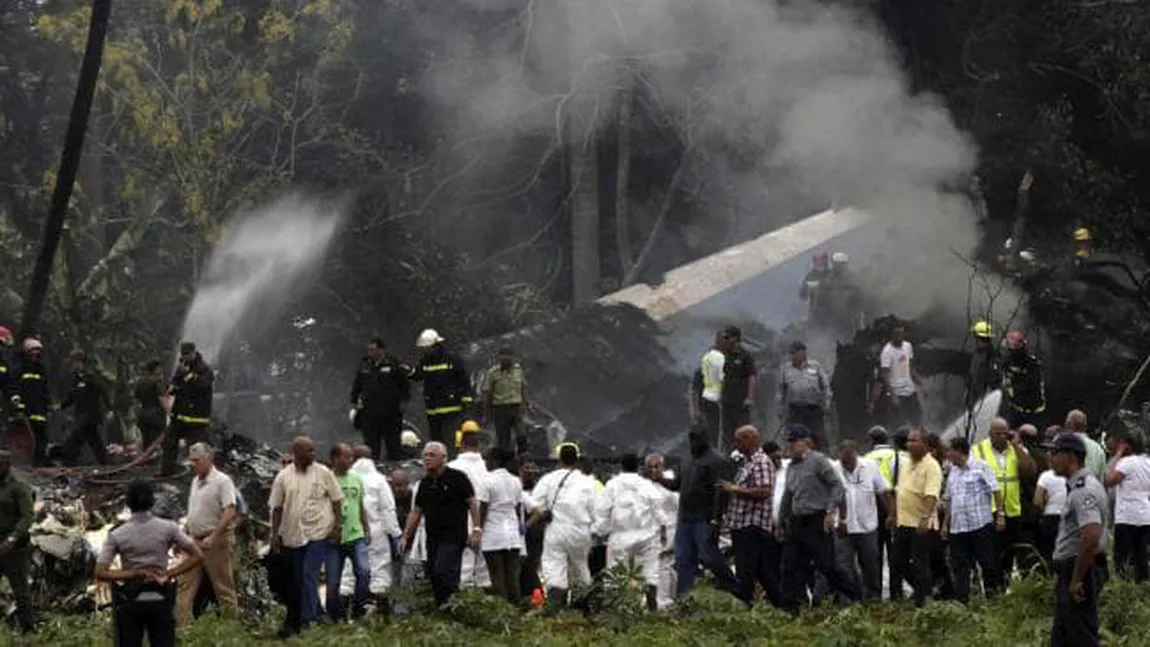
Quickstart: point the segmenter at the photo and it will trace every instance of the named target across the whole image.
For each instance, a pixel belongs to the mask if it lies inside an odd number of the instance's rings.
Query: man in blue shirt
[[[948,537],[955,580],[954,585],[955,598],[965,604],[969,599],[972,564],[976,560],[982,573],[984,586],[988,595],[1001,587],[1000,575],[995,552],[995,530],[1005,528],[1003,492],[990,466],[983,461],[970,457],[970,444],[963,436],[950,440],[949,459],[953,467],[948,474],[943,496],[944,510],[942,537]],[[992,500],[997,501],[997,513],[992,513]]]

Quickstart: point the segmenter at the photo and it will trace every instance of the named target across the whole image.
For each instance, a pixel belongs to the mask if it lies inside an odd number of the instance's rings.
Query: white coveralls
[[[366,515],[365,522],[370,530],[371,542],[368,546],[368,557],[370,572],[370,593],[377,595],[385,595],[392,585],[391,552],[390,539],[403,535],[396,516],[396,504],[390,485],[370,458],[360,458],[349,469],[361,477],[365,488],[363,502]],[[349,560],[346,560],[340,584],[341,595],[350,597],[354,592],[354,576]]]
[[[661,550],[660,531],[668,525],[662,495],[654,483],[636,473],[623,472],[608,481],[596,504],[594,534],[607,537],[608,567],[631,561],[641,568],[646,585],[658,587],[659,582],[659,558]]]
[[[593,523],[596,492],[594,480],[576,468],[558,468],[541,477],[532,492],[533,506],[551,511],[551,522],[545,530],[541,560],[542,581],[546,588],[568,590],[571,583],[588,585],[592,582],[588,560],[592,541],[591,528]]]
[[[463,451],[453,460],[448,462],[447,466],[465,473],[471,482],[476,498],[480,503],[489,503],[488,483],[489,473],[482,457],[478,452]],[[461,560],[460,586],[486,588],[491,586],[490,574],[480,550],[465,545]],[[468,519],[468,535],[474,528],[469,514]]]
[[[673,604],[676,585],[676,576],[674,552],[674,538],[679,505],[679,493],[672,491],[660,483],[652,483],[660,494],[665,518],[667,522],[665,538],[662,543],[659,559],[659,580],[657,596],[657,603],[660,610],[668,608]]]

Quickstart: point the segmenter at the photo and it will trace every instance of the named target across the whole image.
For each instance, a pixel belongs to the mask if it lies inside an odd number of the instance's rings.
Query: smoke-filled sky
[[[764,179],[783,170],[806,188],[816,188],[827,203],[853,204],[873,212],[880,223],[881,255],[890,261],[902,287],[894,303],[896,314],[913,317],[938,298],[966,317],[968,269],[953,253],[970,254],[978,238],[973,206],[963,197],[943,190],[969,187],[977,153],[969,139],[956,128],[945,107],[933,97],[911,94],[899,60],[871,15],[841,7],[803,1],[780,4],[770,0],[606,0],[602,2],[571,2],[555,0],[462,0],[488,19],[434,17],[422,26],[423,37],[440,42],[447,53],[424,75],[422,88],[442,109],[444,131],[459,139],[495,132],[550,136],[569,123],[603,128],[615,113],[620,87],[632,82],[656,101],[700,149],[755,151],[752,167],[725,163],[721,156],[709,155],[705,170],[738,194],[743,205],[761,205]],[[739,218],[779,220],[751,206]]]

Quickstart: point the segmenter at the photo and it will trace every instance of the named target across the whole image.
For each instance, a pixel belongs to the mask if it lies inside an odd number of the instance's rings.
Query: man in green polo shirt
[[[343,495],[341,514],[341,540],[339,550],[327,553],[333,558],[325,565],[326,581],[326,610],[333,621],[338,623],[342,619],[343,611],[340,596],[340,583],[345,562],[350,559],[355,580],[352,614],[354,620],[364,616],[370,593],[370,573],[368,545],[371,541],[369,529],[365,523],[364,498],[365,486],[360,475],[349,470],[355,459],[352,447],[340,442],[331,451],[332,469],[337,478]]]
[[[511,347],[502,347],[499,352],[497,362],[488,369],[484,377],[482,392],[484,400],[485,420],[493,424],[496,430],[497,443],[500,448],[510,452],[521,450],[520,444],[524,439],[519,432],[524,411],[527,406],[527,384],[523,368],[515,359]]]

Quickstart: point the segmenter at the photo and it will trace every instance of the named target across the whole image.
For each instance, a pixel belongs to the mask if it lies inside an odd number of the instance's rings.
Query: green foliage
[[[464,590],[442,612],[361,626],[324,626],[311,631],[291,644],[315,646],[424,645],[439,647],[542,647],[575,646],[662,647],[678,646],[703,647],[751,646],[794,647],[944,647],[987,644],[1037,647],[1048,643],[1052,600],[1050,581],[1034,579],[1016,583],[1010,594],[990,601],[976,601],[969,609],[954,603],[931,603],[921,610],[904,603],[845,607],[825,606],[794,619],[762,605],[749,611],[725,594],[703,588],[694,593],[689,609],[672,613],[636,613],[606,605],[601,613],[590,618],[569,611],[554,615],[531,613],[523,615],[505,603],[472,590]],[[1104,592],[1100,615],[1107,645],[1126,647],[1150,645],[1150,638],[1140,629],[1150,624],[1150,586],[1111,581]],[[276,644],[271,618],[253,627],[208,616],[180,633],[180,644],[189,647],[214,647]],[[71,647],[105,643],[110,624],[106,614],[80,618],[56,618],[45,623],[35,643]]]

